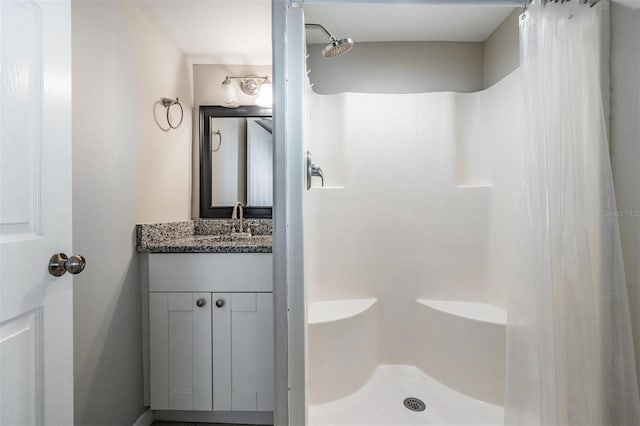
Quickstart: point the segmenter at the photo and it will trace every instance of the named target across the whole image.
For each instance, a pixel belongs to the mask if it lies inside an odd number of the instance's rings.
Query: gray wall
[[[611,85],[612,89],[611,118],[611,150],[618,209],[626,213],[619,218],[620,222],[626,273],[632,312],[632,322],[635,328],[634,333],[638,374],[640,379],[640,188],[640,10],[634,10],[612,2],[611,9]]]
[[[482,43],[438,42],[386,42],[356,43],[352,51],[345,55],[334,59],[324,59],[321,54],[324,44],[316,44],[308,46],[310,56],[307,62],[307,68],[311,70],[309,76],[314,92],[322,94],[332,94],[342,92],[381,93],[408,93],[442,91],[472,92],[481,90],[494,84],[513,71],[519,66],[519,35],[518,20],[522,9],[516,8],[494,32]]]
[[[491,86],[514,70],[519,67],[519,17],[521,13],[521,9],[517,7],[487,39],[484,44],[484,81],[483,85],[485,88]]]
[[[331,59],[324,59],[321,54],[324,44],[310,45],[307,66],[311,70],[309,74],[315,93],[330,94],[342,92],[389,93],[408,93],[442,91],[474,92],[483,88],[483,43],[425,42],[377,42],[375,43],[356,43],[352,51],[345,55]]]
[[[132,425],[144,409],[143,399],[140,258],[134,249],[134,228],[136,223],[189,219],[191,162],[191,71],[183,55],[133,2],[93,1],[74,1],[72,5],[73,221],[73,250],[86,256],[88,268],[74,279],[74,412],[76,425]],[[185,111],[184,124],[177,130],[162,132],[153,121],[153,104],[163,96],[181,98]],[[160,107],[159,117],[165,108]]]

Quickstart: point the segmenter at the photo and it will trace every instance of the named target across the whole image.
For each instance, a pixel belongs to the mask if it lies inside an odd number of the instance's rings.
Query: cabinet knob
[[[196,301],[196,305],[199,307],[202,307],[206,305],[206,300],[203,298],[201,298]]]
[[[217,301],[216,299],[215,305],[219,308],[223,307],[225,304],[225,303],[224,299],[218,299]]]

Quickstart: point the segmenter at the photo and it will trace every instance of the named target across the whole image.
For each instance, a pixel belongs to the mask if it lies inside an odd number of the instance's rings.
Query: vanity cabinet
[[[270,412],[274,409],[273,378],[274,351],[273,344],[273,311],[271,265],[271,254],[149,254],[149,387],[150,405],[153,410]]]

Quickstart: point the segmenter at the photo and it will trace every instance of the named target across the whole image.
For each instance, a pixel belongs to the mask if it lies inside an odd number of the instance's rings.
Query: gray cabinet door
[[[235,411],[272,411],[274,406],[273,395],[273,308],[272,293],[213,293],[213,374],[214,410]]]
[[[155,410],[183,410],[206,411],[212,410],[212,366],[211,293],[149,293],[150,322],[150,396],[151,408]]]

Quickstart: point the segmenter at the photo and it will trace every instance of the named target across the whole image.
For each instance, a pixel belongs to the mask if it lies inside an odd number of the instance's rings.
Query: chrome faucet
[[[239,212],[239,233],[243,233],[243,207],[242,203],[239,201],[234,204],[231,220],[232,219],[234,220],[238,219],[238,210]]]

